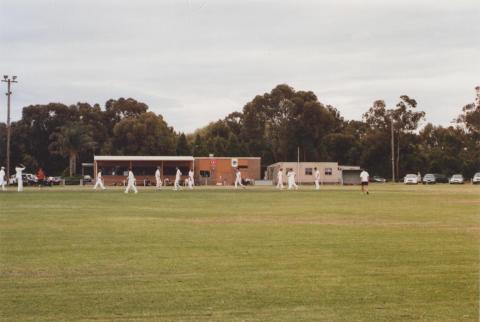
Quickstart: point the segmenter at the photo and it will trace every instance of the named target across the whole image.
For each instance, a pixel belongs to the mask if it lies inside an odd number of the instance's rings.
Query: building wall
[[[267,171],[269,179],[273,181],[274,184],[277,184],[277,174],[280,168],[282,168],[284,173],[283,179],[285,184],[287,181],[287,176],[286,178],[287,169],[292,168],[297,174],[297,182],[304,183],[314,183],[314,168],[316,167],[320,171],[321,181],[323,183],[330,184],[334,184],[341,183],[341,172],[339,169],[338,163],[334,162],[300,162],[299,164],[296,162],[280,162],[269,166]],[[307,169],[312,171],[311,174],[307,173]]]
[[[200,184],[205,184],[214,185],[218,184],[229,185],[233,185],[235,178],[235,171],[232,165],[232,159],[238,159],[238,167],[242,175],[242,179],[247,179],[260,180],[261,158],[243,158],[239,157],[237,158],[223,157],[219,158],[213,157],[212,158],[206,157],[199,157],[195,159],[195,180]],[[208,178],[202,176],[206,172],[210,172],[210,177]]]

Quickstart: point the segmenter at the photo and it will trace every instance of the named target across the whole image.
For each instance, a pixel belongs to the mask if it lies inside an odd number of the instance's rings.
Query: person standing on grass
[[[315,170],[314,174],[315,184],[315,189],[318,190],[320,189],[320,173],[319,171],[315,166],[314,170]]]
[[[128,173],[127,182],[127,187],[125,191],[126,195],[131,189],[136,195],[138,192],[138,191],[135,185],[135,182],[136,180],[133,173],[131,168],[130,168]]]
[[[363,169],[361,173],[360,172],[361,186],[362,193],[364,193],[369,194],[368,187],[369,177],[369,173]]]
[[[102,170],[100,169],[97,174],[96,181],[96,182],[93,189],[96,190],[99,186],[102,190],[106,190],[105,189],[102,176]]]
[[[176,167],[176,174],[174,184],[174,191],[181,190],[182,190],[180,183],[181,178],[182,174],[182,173],[178,167]]]
[[[21,164],[15,168],[16,172],[17,186],[17,190],[18,192],[22,192],[23,190],[23,176],[22,172],[27,168],[22,164]]]
[[[42,168],[39,168],[36,174],[37,179],[38,181],[38,185],[41,186],[44,184],[45,176],[45,174]]]
[[[236,176],[234,184],[235,185],[235,189],[239,188],[237,187],[239,186],[243,188],[244,189],[246,188],[242,183],[241,173],[239,169],[238,168],[234,168],[236,169]]]
[[[284,187],[283,182],[283,170],[284,169],[280,168],[277,174],[277,189],[283,190]]]
[[[287,173],[288,186],[288,190],[295,188],[295,190],[298,190],[298,187],[295,181],[296,173],[292,170],[294,169],[290,169]]]
[[[159,165],[155,173],[156,186],[156,190],[160,190],[162,185],[160,169]]]
[[[188,185],[189,189],[193,189],[194,181],[194,173],[192,169],[190,169],[188,175]]]
[[[6,186],[5,171],[5,167],[2,166],[0,170],[0,183],[1,189],[2,191],[6,191],[5,184]]]

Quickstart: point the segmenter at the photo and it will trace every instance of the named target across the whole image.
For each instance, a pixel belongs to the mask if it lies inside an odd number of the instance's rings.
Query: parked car
[[[464,184],[464,178],[462,174],[453,174],[449,181],[450,184]]]
[[[447,176],[442,174],[434,174],[435,178],[435,181],[438,183],[448,183],[449,181]]]
[[[373,176],[371,180],[371,182],[381,183],[385,183],[386,181],[386,179],[382,177],[378,176]]]
[[[475,173],[472,179],[472,184],[480,184],[480,172],[476,172],[478,173]]]
[[[436,182],[436,178],[434,174],[426,174],[423,178],[422,183],[425,184],[435,184]]]
[[[24,185],[33,185],[37,184],[38,180],[36,176],[33,174],[27,173],[22,174],[22,180]],[[11,185],[15,185],[17,184],[17,180],[16,175],[11,175],[9,180],[9,184]]]
[[[62,179],[61,177],[57,177],[49,176],[51,177],[47,177],[46,182],[50,185],[60,185],[61,181],[62,183]]]
[[[83,180],[84,183],[91,183],[92,181],[92,177],[89,175],[84,175]]]
[[[404,184],[418,184],[418,176],[415,174],[407,174],[404,178]]]

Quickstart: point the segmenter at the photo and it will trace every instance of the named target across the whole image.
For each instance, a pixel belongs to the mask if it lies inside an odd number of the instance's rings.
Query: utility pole
[[[394,154],[395,156],[394,149],[394,126],[393,117],[393,113],[391,113],[391,155],[392,173],[392,180],[393,184],[395,181],[395,169]]]
[[[6,163],[6,167],[7,183],[10,178],[10,152],[11,130],[10,121],[11,99],[11,93],[12,95],[11,87],[11,83],[17,83],[17,76],[13,76],[10,79],[8,75],[4,75],[3,78],[2,82],[6,82],[7,84],[7,93],[6,91],[7,99],[7,145],[6,150],[7,148],[6,155],[7,158]]]

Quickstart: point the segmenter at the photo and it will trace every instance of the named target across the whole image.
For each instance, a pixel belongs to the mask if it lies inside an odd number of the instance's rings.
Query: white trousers
[[[18,185],[17,190],[18,192],[22,192],[23,190],[23,181],[22,179],[18,179],[18,183],[17,181]]]
[[[156,189],[161,189],[162,183],[161,179],[160,178],[156,178]]]
[[[129,179],[126,190],[125,189],[125,193],[128,193],[131,189],[134,193],[138,193],[138,191],[134,183],[134,181],[130,181]]]
[[[188,184],[189,189],[193,189],[194,181],[194,179],[190,178],[189,177]]]
[[[235,188],[239,188],[237,187],[239,186],[243,187],[243,185],[240,178],[236,178],[235,182],[234,185],[235,183]]]
[[[6,191],[5,184],[6,186],[6,181],[4,180],[3,179],[0,183],[0,184],[2,191]]]
[[[283,181],[284,180],[279,180],[281,181],[278,181],[276,188],[277,186],[277,188],[282,190],[284,188]]]
[[[180,185],[180,180],[177,180],[177,178],[174,182],[174,190],[182,190],[181,186]]]
[[[288,190],[292,190],[290,189],[295,188],[297,191],[298,187],[294,180],[288,180]]]
[[[320,185],[319,180],[315,180],[315,189],[318,190],[320,189]]]
[[[99,187],[103,190],[105,190],[105,188],[102,180],[101,179],[97,179],[95,185],[93,189],[95,190]]]

